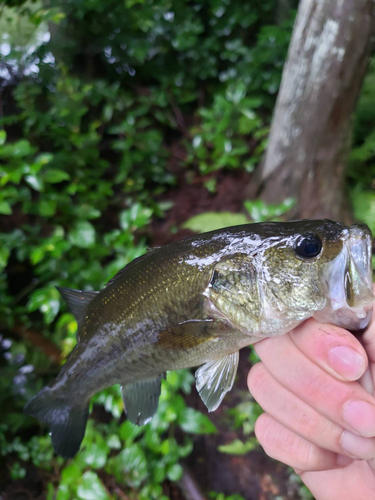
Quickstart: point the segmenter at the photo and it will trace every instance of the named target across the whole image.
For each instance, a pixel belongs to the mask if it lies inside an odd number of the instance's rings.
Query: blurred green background
[[[76,324],[54,286],[98,290],[120,269],[151,246],[164,244],[197,232],[249,221],[264,221],[286,216],[295,199],[274,207],[248,198],[247,189],[264,151],[298,2],[290,1],[281,14],[277,0],[188,0],[53,0],[49,2],[9,0],[0,4],[0,327],[0,490],[11,499],[151,500],[188,499],[187,479],[195,478],[208,499],[224,500],[245,498],[302,499],[312,498],[289,469],[265,457],[254,438],[253,427],[260,410],[246,390],[246,373],[256,356],[248,350],[242,357],[237,384],[218,412],[209,417],[191,385],[195,377],[188,371],[170,373],[163,385],[158,413],[151,423],[139,429],[125,420],[118,386],[96,395],[82,451],[70,462],[54,457],[47,430],[21,412],[26,401],[54,377],[75,343]],[[347,197],[351,200],[354,216],[375,230],[375,59],[369,69],[356,112],[347,175]]]

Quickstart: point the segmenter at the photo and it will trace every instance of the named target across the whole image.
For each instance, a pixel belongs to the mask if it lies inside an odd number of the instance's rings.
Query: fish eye
[[[297,242],[295,247],[295,251],[298,256],[306,259],[310,259],[315,257],[319,255],[321,251],[322,247],[322,242],[320,238],[315,234],[310,234],[300,238]]]

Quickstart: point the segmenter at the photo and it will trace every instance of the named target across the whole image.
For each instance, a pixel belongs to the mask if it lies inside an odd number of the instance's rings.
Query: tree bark
[[[261,198],[267,202],[280,202],[289,196],[298,199],[293,216],[304,218],[330,218],[343,221],[345,211],[344,194],[345,159],[348,151],[351,116],[356,104],[366,70],[375,22],[374,0],[301,0],[285,65],[271,128],[268,147],[260,172]]]

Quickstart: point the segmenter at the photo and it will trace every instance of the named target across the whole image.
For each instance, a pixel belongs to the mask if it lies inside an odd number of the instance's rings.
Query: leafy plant
[[[296,200],[292,198],[286,198],[282,203],[277,205],[264,203],[262,200],[247,201],[243,202],[245,207],[253,221],[256,222],[277,221],[280,220],[280,216],[287,214],[290,209],[295,205]]]
[[[244,500],[244,499],[241,495],[237,494],[230,495],[228,496],[222,493],[212,492],[210,492],[209,497],[210,499],[215,500]]]
[[[205,212],[205,213],[194,216],[187,221],[183,224],[183,228],[191,230],[195,232],[203,232],[212,231],[223,227],[239,225],[248,223],[249,221],[246,215],[227,212]]]
[[[150,242],[150,223],[163,216],[171,206],[160,201],[164,192],[177,184],[178,171],[190,176],[212,172],[212,177],[203,181],[212,193],[215,189],[216,170],[256,167],[266,144],[266,137],[291,31],[291,20],[281,26],[273,26],[275,0],[247,4],[240,1],[213,0],[192,4],[175,0],[107,1],[96,0],[35,2],[7,0],[0,21],[1,94],[0,117],[0,266],[1,362],[0,401],[4,409],[0,431],[0,450],[10,464],[9,477],[22,482],[30,470],[42,470],[47,499],[115,499],[118,487],[130,498],[166,500],[165,485],[182,477],[181,461],[191,452],[195,435],[217,432],[209,418],[186,405],[184,397],[194,380],[189,372],[171,373],[163,384],[159,411],[151,423],[140,429],[123,420],[123,406],[118,387],[107,389],[93,398],[93,408],[82,450],[69,463],[53,456],[50,440],[32,419],[21,414],[24,403],[53,377],[75,345],[77,325],[54,287],[58,285],[85,290],[100,289],[116,272],[145,251]],[[245,214],[228,215],[230,222],[225,222],[220,213],[213,228],[249,220]],[[193,229],[213,223],[201,215]]]
[[[236,439],[230,443],[225,445],[221,445],[217,448],[220,452],[234,455],[243,455],[251,451],[259,446],[258,440],[254,437],[246,440],[247,441],[243,441]]]
[[[206,212],[192,217],[185,222],[182,227],[197,232],[204,232],[216,230],[225,227],[246,224],[251,222],[247,216],[241,213],[219,212]],[[244,206],[248,212],[253,222],[275,221],[280,220],[280,216],[285,215],[295,204],[295,199],[286,199],[284,202],[278,205],[267,204],[260,200],[250,201],[245,201]]]

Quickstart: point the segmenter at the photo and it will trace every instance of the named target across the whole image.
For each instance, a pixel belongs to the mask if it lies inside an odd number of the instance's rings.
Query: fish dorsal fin
[[[130,262],[123,268],[118,271],[106,284],[105,286],[107,287],[111,285],[121,277],[124,273],[129,271],[130,270],[134,267],[146,260],[153,254],[158,251],[161,247],[152,247],[148,249],[147,249],[146,253],[136,258]]]
[[[149,422],[157,411],[160,393],[161,393],[161,379],[165,377],[165,373],[161,375],[153,378],[138,381],[128,385],[122,386],[122,394],[126,413],[129,420],[133,423],[139,425],[143,425]]]
[[[201,398],[210,412],[216,410],[222,401],[226,393],[232,388],[237,370],[239,358],[239,351],[227,355],[217,360],[208,362],[200,367],[195,373],[197,390]]]
[[[163,247],[160,246],[156,246],[152,247],[149,247],[146,251],[148,254],[160,249],[161,248]]]
[[[61,287],[56,287],[59,292],[67,304],[69,309],[72,312],[79,326],[86,314],[87,308],[89,304],[92,300],[99,292],[95,291],[84,291]]]

